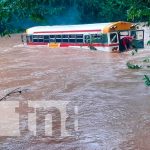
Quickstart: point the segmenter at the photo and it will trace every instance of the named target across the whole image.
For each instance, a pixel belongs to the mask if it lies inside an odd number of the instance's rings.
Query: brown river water
[[[128,70],[125,63],[128,61],[140,62],[145,56],[150,56],[150,48],[142,50],[133,57],[130,52],[120,54],[86,50],[82,49],[68,48],[59,48],[51,49],[47,47],[24,46],[20,40],[20,35],[14,35],[10,38],[2,38],[0,42],[0,98],[4,96],[11,91],[17,88],[24,90],[21,94],[15,93],[7,97],[3,102],[12,101],[23,101],[27,100],[34,101],[59,101],[69,101],[67,108],[69,116],[66,121],[66,129],[73,135],[64,138],[52,137],[34,136],[27,132],[26,134],[19,136],[0,136],[0,149],[3,150],[82,150],[150,150],[150,88],[145,86],[143,80],[143,75],[147,73],[150,74],[150,70],[146,67],[140,70]],[[75,118],[78,122],[78,130],[75,130],[74,122]],[[78,107],[78,114],[76,115],[74,111],[74,106]],[[60,124],[56,123],[53,129],[57,132],[58,125]],[[1,114],[5,115],[5,112],[1,111]],[[4,128],[0,123],[0,128]],[[59,119],[55,116],[55,120]],[[22,126],[26,124],[22,122]]]

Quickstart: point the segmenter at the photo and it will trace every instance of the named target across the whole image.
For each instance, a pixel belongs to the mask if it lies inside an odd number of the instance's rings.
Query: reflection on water
[[[68,107],[70,116],[67,121],[67,126],[72,129],[72,118],[74,115],[70,108],[78,105],[78,112],[79,130],[74,136],[58,140],[48,138],[35,138],[29,134],[19,137],[11,137],[7,138],[1,137],[0,143],[0,149],[40,149],[47,149],[56,150],[60,149],[69,150],[106,150],[104,149],[113,150],[117,149],[132,150],[145,150],[150,148],[150,89],[144,86],[142,79],[145,72],[149,72],[149,70],[144,69],[140,71],[127,70],[126,63],[129,59],[133,61],[139,60],[143,57],[148,55],[150,52],[146,51],[139,52],[139,55],[133,57],[128,53],[120,54],[116,54],[76,49],[50,49],[46,47],[31,47],[23,46],[20,42],[17,34],[10,39],[2,39],[0,42],[0,93],[1,97],[9,91],[18,87],[27,88],[27,92],[17,96],[17,94],[7,98],[7,100],[18,100],[22,101],[27,99],[32,101],[37,100],[52,100],[71,101],[71,103]],[[55,130],[57,130],[57,126],[56,124]]]

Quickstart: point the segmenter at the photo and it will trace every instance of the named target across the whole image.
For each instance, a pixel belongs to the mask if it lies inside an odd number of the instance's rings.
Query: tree
[[[149,25],[150,23],[150,0],[128,0],[130,5],[128,6],[130,6],[128,12],[128,19],[134,21],[142,21],[146,22],[144,21],[148,22]]]
[[[81,11],[80,12],[81,18],[81,22],[85,23],[94,22],[109,22],[121,20],[127,20],[127,10],[128,6],[123,4],[125,3],[124,2],[119,0],[79,0],[78,2],[78,6]]]
[[[25,0],[14,0],[16,1],[8,0],[1,0],[0,3],[0,35],[3,36],[9,33],[15,32],[21,27],[18,25],[22,19],[27,20],[31,20],[35,22],[46,22],[47,18],[61,13],[64,9],[71,6],[72,1],[70,0],[61,0],[62,1],[58,0],[29,0],[31,1]]]
[[[0,3],[0,35],[3,36],[8,34],[9,33],[17,32],[24,24],[24,22],[28,22],[33,21],[31,22],[37,23],[38,21],[38,25],[44,25],[48,24],[47,20],[50,20],[51,17],[65,14],[64,12],[69,8],[73,6],[76,6],[77,11],[80,17],[80,20],[76,23],[83,23],[106,22],[110,22],[114,21],[123,20],[125,21],[129,19],[129,20],[134,21],[148,21],[150,24],[150,0],[41,0],[29,0],[31,1],[25,0],[1,0]]]

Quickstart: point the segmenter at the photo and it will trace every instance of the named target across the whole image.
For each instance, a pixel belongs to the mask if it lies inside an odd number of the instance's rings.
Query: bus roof
[[[127,30],[131,29],[134,24],[128,22],[124,22],[118,21],[120,22],[103,23],[88,24],[72,25],[65,25],[49,26],[40,26],[32,27],[26,30],[26,33],[29,34],[47,34],[51,33],[56,34],[66,33],[67,31],[67,33],[82,32],[97,32],[106,33],[114,31],[123,30]]]

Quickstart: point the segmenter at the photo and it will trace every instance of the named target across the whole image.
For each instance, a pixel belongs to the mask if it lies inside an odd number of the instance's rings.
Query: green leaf
[[[129,70],[130,69],[141,69],[143,67],[136,64],[133,64],[129,62],[126,63],[128,64],[126,64]]]
[[[147,45],[150,45],[150,39],[147,43]]]
[[[145,74],[143,79],[146,86],[150,86],[150,77],[146,75]]]

